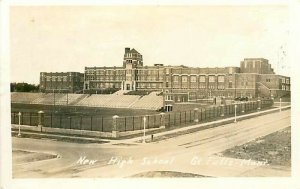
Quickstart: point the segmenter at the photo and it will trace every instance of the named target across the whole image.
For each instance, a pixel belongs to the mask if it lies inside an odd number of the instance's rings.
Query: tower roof
[[[130,50],[130,53],[138,53],[140,52],[136,51],[134,48]]]

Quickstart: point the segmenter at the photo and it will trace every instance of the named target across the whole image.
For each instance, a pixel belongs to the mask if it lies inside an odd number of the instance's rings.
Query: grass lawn
[[[233,148],[225,150],[221,154],[223,156],[241,159],[249,159],[259,161],[267,161],[271,165],[275,165],[291,167],[291,127],[289,127],[271,134],[264,137],[258,138],[255,140],[240,146],[237,146]]]

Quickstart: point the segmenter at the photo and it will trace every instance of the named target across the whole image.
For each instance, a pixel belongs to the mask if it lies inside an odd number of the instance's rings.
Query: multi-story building
[[[143,66],[143,56],[134,49],[126,48],[123,59],[123,66],[117,67],[85,67],[83,93],[96,93],[101,90],[108,89],[131,91],[134,90],[141,91],[160,91],[164,92],[166,100],[180,102],[193,101],[197,99],[220,96],[229,98],[244,97],[254,98],[259,97],[278,97],[290,94],[290,78],[285,76],[276,75],[267,60],[262,58],[246,58],[240,63],[240,67],[202,68],[197,68],[182,66],[165,66],[162,64],[156,64],[152,66]],[[49,87],[54,85],[48,82]],[[42,79],[42,74],[48,74],[44,72],[40,74]]]
[[[82,92],[84,79],[84,75],[83,73],[75,72],[41,72],[40,75],[40,91],[43,92],[56,92],[67,93],[65,92],[71,93]]]

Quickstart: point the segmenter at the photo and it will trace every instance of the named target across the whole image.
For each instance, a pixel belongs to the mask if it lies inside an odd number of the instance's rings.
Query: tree
[[[22,82],[24,83],[11,83],[10,86],[10,91],[13,92],[38,92],[39,90],[39,85],[30,84],[26,83]]]

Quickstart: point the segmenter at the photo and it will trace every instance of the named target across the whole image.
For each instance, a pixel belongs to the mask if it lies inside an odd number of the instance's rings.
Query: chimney
[[[128,53],[130,50],[130,48],[126,47],[125,49],[125,53]]]

